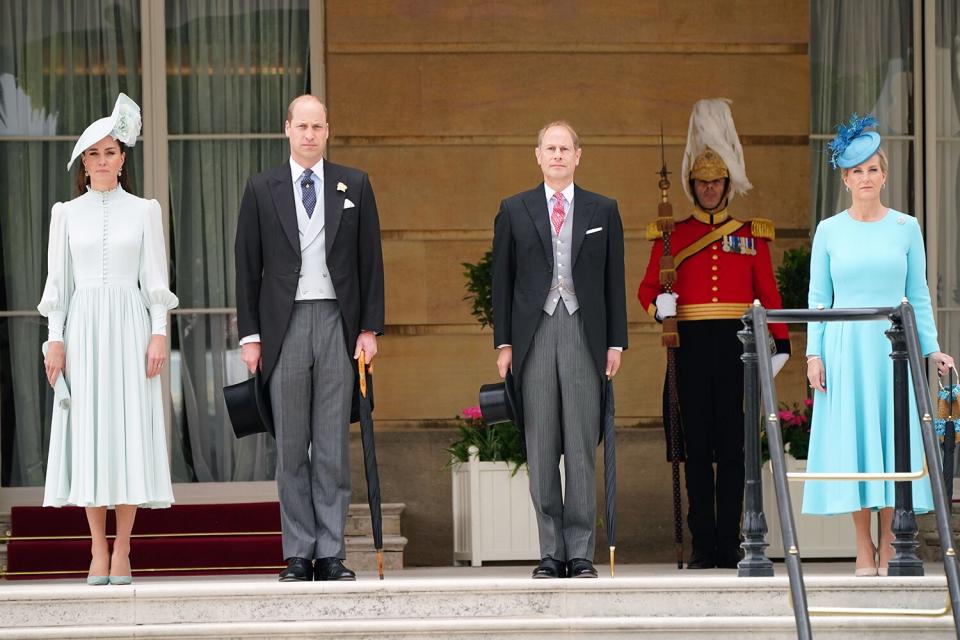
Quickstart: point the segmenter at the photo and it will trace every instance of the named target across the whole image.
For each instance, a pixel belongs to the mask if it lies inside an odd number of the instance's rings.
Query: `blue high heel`
[[[132,576],[109,576],[109,584],[114,585],[128,585],[132,584]]]
[[[94,586],[98,586],[107,585],[109,581],[108,576],[88,576],[86,580],[87,585]]]

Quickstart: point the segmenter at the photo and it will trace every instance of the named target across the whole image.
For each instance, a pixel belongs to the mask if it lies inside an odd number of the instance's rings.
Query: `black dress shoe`
[[[317,559],[314,564],[314,581],[352,581],[356,580],[356,576],[353,571],[345,567],[339,558],[331,557]]]
[[[305,558],[293,557],[287,559],[287,567],[280,572],[279,577],[279,581],[311,581],[313,577],[313,568],[310,560]]]
[[[687,569],[711,569],[717,567],[716,557],[714,555],[702,554],[697,554],[695,553],[687,565]]]
[[[597,572],[592,562],[589,560],[581,558],[576,558],[568,561],[568,577],[573,578],[597,578],[598,576]]]
[[[544,557],[532,574],[533,579],[553,579],[566,577],[566,563],[556,560],[550,557]]]
[[[739,549],[730,549],[732,550],[718,552],[717,557],[716,565],[718,568],[731,569],[737,569],[739,563],[743,557],[743,552]]]

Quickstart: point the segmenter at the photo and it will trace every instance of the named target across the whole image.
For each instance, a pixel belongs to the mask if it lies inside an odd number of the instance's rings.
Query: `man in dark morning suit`
[[[260,367],[271,399],[277,446],[277,479],[280,504],[283,552],[287,566],[280,574],[280,580],[354,580],[356,575],[345,566],[344,526],[351,496],[348,430],[358,376],[355,361],[363,351],[367,362],[373,361],[384,322],[384,278],[377,207],[367,173],[328,162],[323,158],[329,133],[326,108],[316,97],[305,95],[290,102],[284,129],[290,145],[290,161],[249,178],[241,204],[235,245],[238,328],[242,347],[241,357],[251,372]]]
[[[594,557],[596,509],[595,450],[601,435],[604,377],[613,377],[619,368],[622,350],[627,347],[623,230],[616,201],[574,186],[573,179],[582,154],[577,136],[571,125],[563,121],[550,123],[540,131],[535,154],[545,181],[533,189],[503,200],[495,221],[492,291],[497,367],[502,378],[512,369],[527,452],[531,496],[537,516],[541,561],[533,573],[533,578],[595,578]],[[564,454],[565,498],[561,490],[559,460]]]

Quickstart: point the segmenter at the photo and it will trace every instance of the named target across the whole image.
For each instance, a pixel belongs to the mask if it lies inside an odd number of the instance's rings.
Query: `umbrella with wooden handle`
[[[376,552],[378,576],[380,580],[384,580],[382,520],[380,486],[373,429],[374,429],[370,400],[367,394],[368,375],[372,378],[373,364],[368,368],[365,361],[365,353],[361,351],[358,362],[359,376],[359,416],[368,502],[371,516],[372,533]]]

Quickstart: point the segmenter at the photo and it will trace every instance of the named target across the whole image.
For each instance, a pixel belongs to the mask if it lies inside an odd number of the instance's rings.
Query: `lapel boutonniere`
[[[347,185],[346,185],[342,182],[338,182],[337,185],[337,191],[340,192],[346,192],[347,190]]]

